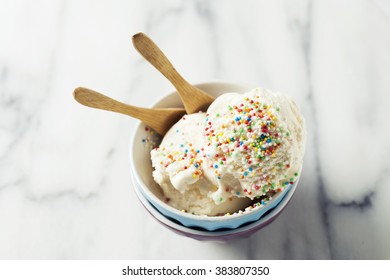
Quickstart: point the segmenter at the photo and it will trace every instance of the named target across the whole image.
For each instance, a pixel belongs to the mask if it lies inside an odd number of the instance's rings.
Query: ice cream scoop
[[[230,93],[222,95],[209,107],[205,121],[204,135],[207,139],[207,147],[205,151],[210,168],[205,168],[206,176],[218,187],[218,191],[211,194],[215,201],[233,196],[244,196],[253,199],[266,194],[271,191],[280,191],[294,182],[300,171],[305,147],[306,137],[305,122],[296,105],[288,96],[257,88],[245,94]],[[227,187],[231,188],[229,192],[225,191]]]
[[[215,203],[210,194],[218,189],[214,183],[205,173],[208,164],[204,157],[204,153],[207,142],[203,134],[206,113],[194,113],[196,114],[185,115],[168,131],[158,149],[153,149],[151,152],[152,162],[154,167],[153,176],[155,180],[162,188],[166,198],[166,202],[175,208],[199,215],[223,215],[227,213],[233,213],[250,205],[250,199],[233,196],[229,199]]]

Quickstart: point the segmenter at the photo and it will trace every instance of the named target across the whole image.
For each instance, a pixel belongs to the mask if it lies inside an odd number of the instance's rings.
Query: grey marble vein
[[[330,258],[333,258],[333,250],[329,227],[330,226],[329,215],[327,208],[329,203],[327,199],[326,188],[323,177],[319,152],[320,148],[320,144],[319,133],[317,129],[318,125],[317,114],[317,110],[314,99],[315,99],[315,95],[312,84],[311,67],[312,62],[311,55],[311,35],[313,31],[312,29],[313,1],[307,1],[307,20],[305,25],[303,26],[302,47],[306,69],[307,81],[307,93],[306,98],[309,104],[311,112],[310,119],[311,117],[311,125],[308,129],[312,130],[313,138],[314,156],[315,160],[314,164],[316,173],[315,175],[316,187],[318,191],[318,199],[319,207],[321,210],[321,218],[323,222],[325,233],[329,247]]]
[[[27,194],[26,197],[27,200],[40,204],[45,203],[51,203],[57,200],[64,199],[75,199],[84,203],[97,197],[98,195],[97,193],[93,193],[93,192],[82,195],[75,190],[64,190],[66,191],[62,191],[53,193],[47,193],[41,196],[31,195],[33,194]]]
[[[345,208],[351,208],[356,209],[360,211],[365,211],[370,209],[373,205],[372,199],[375,195],[375,192],[372,192],[372,191],[367,194],[360,200],[358,201],[354,200],[347,202],[342,202],[335,205],[335,206]]]
[[[200,17],[200,22],[206,22],[207,26],[205,32],[210,33],[210,40],[209,44],[212,49],[213,63],[214,68],[213,72],[213,76],[218,77],[219,79],[222,69],[222,65],[220,53],[219,39],[218,36],[219,36],[217,27],[216,18],[215,7],[215,3],[211,1],[202,0],[198,0],[194,2],[195,6],[195,10]]]

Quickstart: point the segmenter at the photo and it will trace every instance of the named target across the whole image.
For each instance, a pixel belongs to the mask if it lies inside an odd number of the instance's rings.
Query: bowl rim
[[[264,207],[256,207],[246,213],[244,212],[242,213],[220,216],[195,215],[187,212],[183,212],[165,203],[158,198],[144,183],[140,177],[138,173],[136,168],[137,164],[135,163],[134,158],[133,148],[135,144],[136,136],[135,138],[137,132],[142,125],[144,125],[143,122],[138,120],[135,124],[130,139],[129,152],[130,164],[131,172],[134,177],[134,181],[141,185],[143,191],[145,191],[150,199],[161,207],[166,209],[175,215],[181,217],[185,219],[189,219],[196,220],[200,222],[204,221],[213,222],[225,221],[227,220],[232,221],[240,219],[256,211],[260,211]],[[210,82],[197,83],[193,85],[197,87],[212,86],[227,86],[249,88],[253,88],[257,87],[249,84],[241,83],[228,82],[218,81],[212,81]],[[162,96],[154,102],[152,103],[151,107],[155,107],[160,102],[169,96],[177,94],[176,90]],[[298,180],[294,183],[293,187],[289,189],[289,192],[295,193],[297,185]],[[285,198],[289,195],[287,193],[285,196],[273,210],[277,208],[281,204],[286,204]],[[282,191],[277,194],[281,194],[285,191],[287,191],[287,187]],[[299,172],[299,177],[300,177],[301,172]]]

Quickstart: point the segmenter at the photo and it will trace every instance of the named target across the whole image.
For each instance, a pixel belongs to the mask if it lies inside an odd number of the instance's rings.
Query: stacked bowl
[[[130,159],[132,180],[135,192],[141,203],[154,218],[163,225],[176,233],[196,239],[201,240],[211,240],[220,241],[227,240],[239,237],[246,237],[271,223],[283,210],[289,202],[297,187],[299,179],[293,184],[276,195],[264,205],[255,208],[250,211],[227,216],[203,216],[195,215],[177,210],[164,202],[164,197],[161,189],[155,182],[152,175],[153,169],[150,157],[150,151],[152,147],[157,144],[158,138],[154,132],[146,127],[143,123],[139,122],[136,127],[131,139],[130,148]],[[196,86],[215,97],[227,92],[233,92],[244,93],[254,88],[246,85],[216,82],[209,83],[197,84]],[[160,99],[153,107],[165,108],[172,107],[183,107],[178,94],[174,92]]]

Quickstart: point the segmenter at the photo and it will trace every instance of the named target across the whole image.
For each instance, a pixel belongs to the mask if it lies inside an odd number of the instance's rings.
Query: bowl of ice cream
[[[294,102],[287,96],[251,86],[228,83],[204,83],[197,86],[217,98],[205,113],[197,113],[183,116],[166,134],[163,138],[142,123],[138,123],[132,137],[130,145],[130,159],[133,182],[141,195],[162,215],[185,227],[209,231],[234,230],[249,224],[259,222],[275,209],[288,202],[296,188],[300,175],[305,144],[305,126],[303,118]],[[155,103],[154,107],[183,107],[178,94],[174,92],[163,97]]]

